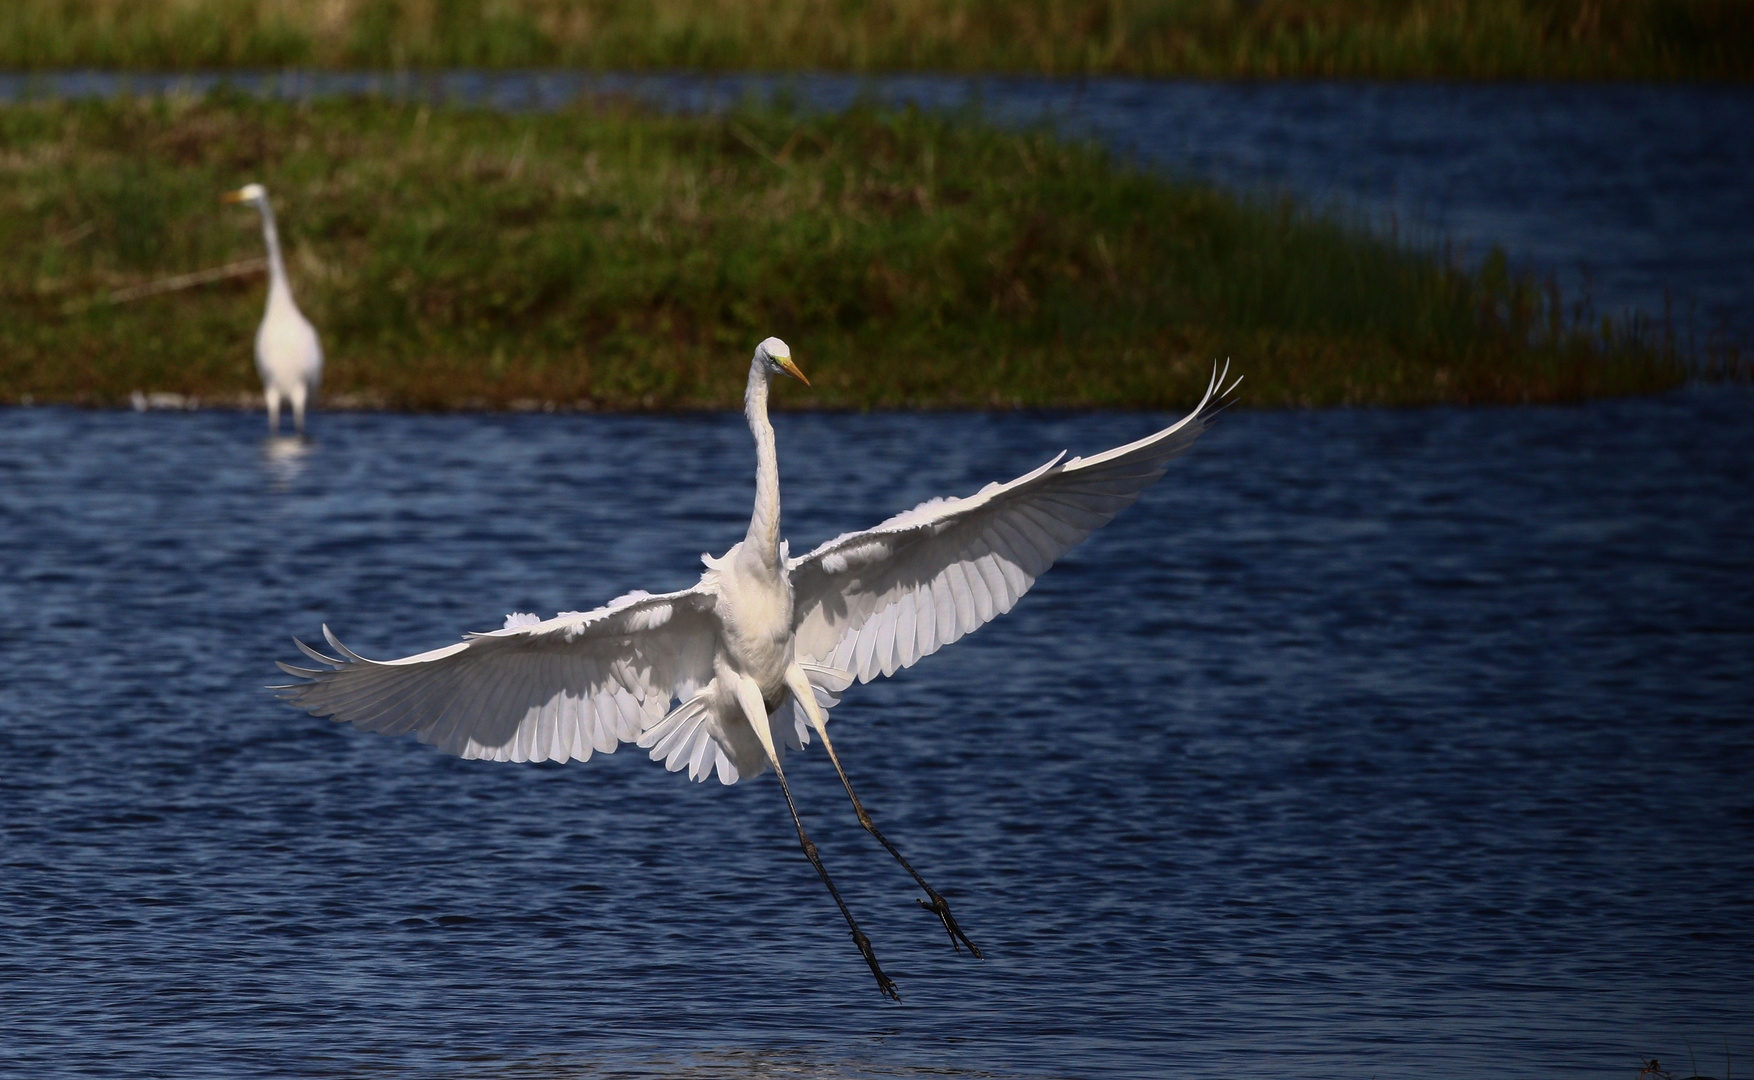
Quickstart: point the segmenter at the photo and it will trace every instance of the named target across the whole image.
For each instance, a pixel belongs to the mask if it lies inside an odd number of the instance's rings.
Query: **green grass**
[[[753,343],[771,333],[786,338],[816,389],[786,397],[806,407],[1183,406],[1204,386],[1214,359],[1231,358],[1253,404],[1552,401],[1661,390],[1686,380],[1680,357],[1650,336],[1566,323],[1556,300],[1494,258],[1477,274],[1286,204],[1261,205],[1134,170],[1089,147],[911,112],[803,117],[768,111],[717,118],[658,116],[609,103],[530,117],[353,100],[290,106],[221,93],[209,98],[29,105],[0,108],[0,400],[116,404],[138,389],[225,399],[257,389],[249,349],[265,291],[259,275],[112,304],[112,291],[261,254],[256,215],[217,202],[219,192],[260,179],[275,197],[296,295],[324,337],[330,398],[432,409],[555,402],[567,407],[694,408],[737,404]]]
[[[1745,0],[745,0],[84,0],[10,0],[0,7],[0,68],[39,70],[71,66],[143,69],[306,66],[341,67],[565,66],[615,70],[655,68],[1005,71],[1215,77],[1323,76],[1388,78],[1747,79],[1754,74],[1754,5]]]

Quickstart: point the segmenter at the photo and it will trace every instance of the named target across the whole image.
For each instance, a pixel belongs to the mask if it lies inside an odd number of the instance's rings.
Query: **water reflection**
[[[307,436],[293,435],[288,436],[272,435],[262,441],[262,463],[274,490],[285,490],[303,474],[314,444]]]

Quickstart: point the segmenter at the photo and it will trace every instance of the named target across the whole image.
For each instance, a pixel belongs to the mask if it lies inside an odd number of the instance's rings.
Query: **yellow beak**
[[[229,203],[236,203],[243,202],[246,197],[242,190],[224,193],[221,197],[222,202]]]
[[[806,386],[810,386],[810,382],[792,361],[790,357],[784,357],[780,358],[776,358],[779,365],[785,372],[803,382]]]

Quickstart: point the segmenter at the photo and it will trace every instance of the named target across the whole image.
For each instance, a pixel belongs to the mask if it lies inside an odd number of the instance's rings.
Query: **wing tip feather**
[[[332,631],[326,623],[321,626],[323,634],[328,643],[349,662],[357,663],[366,662],[364,658],[344,645]]]
[[[294,635],[292,640],[297,648],[307,656],[318,662],[337,669],[344,666],[346,662],[329,656],[320,652]]]

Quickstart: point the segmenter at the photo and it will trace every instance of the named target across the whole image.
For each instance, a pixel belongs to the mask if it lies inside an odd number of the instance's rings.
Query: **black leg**
[[[861,825],[882,844],[895,859],[914,879],[931,899],[917,901],[923,908],[939,917],[955,950],[961,952],[957,942],[967,946],[974,958],[982,958],[982,953],[966,935],[951,914],[947,901],[916,872],[899,851],[877,828],[855,793],[832,745],[828,740],[825,731],[818,727],[826,749],[849,796]]]
[[[776,761],[774,768],[793,819],[803,851],[814,867],[838,906],[850,929],[854,941],[871,970],[883,994],[895,1000],[900,1000],[896,985],[882,970],[867,938],[862,932],[819,858],[816,846],[806,835],[783,773]]]

